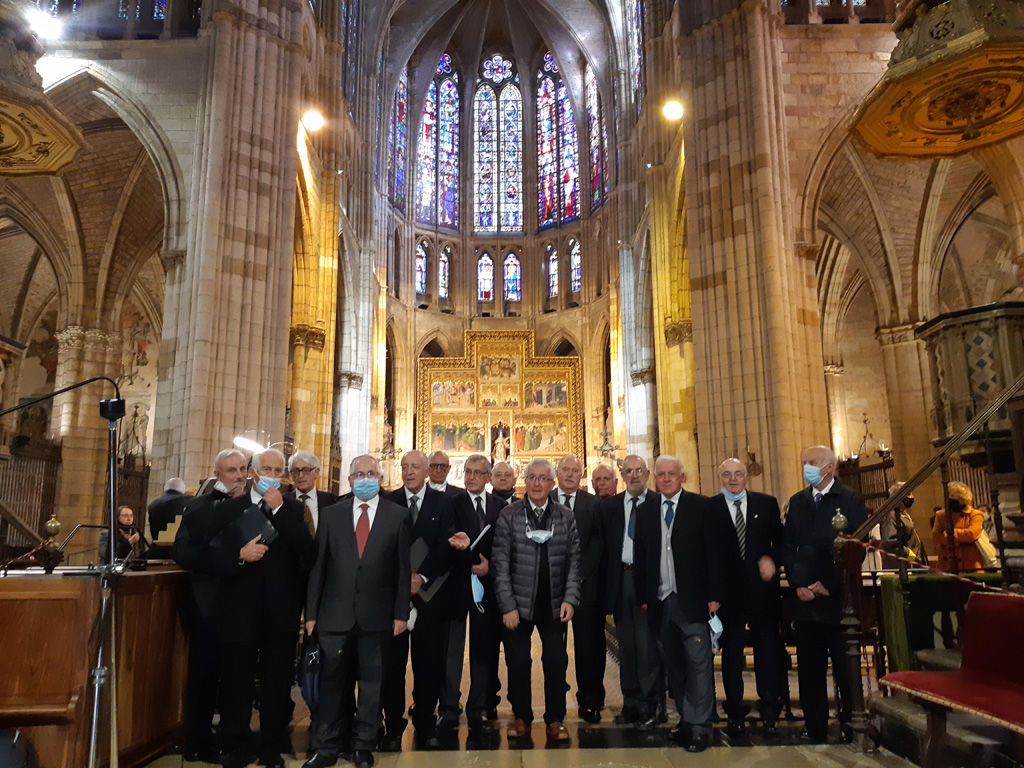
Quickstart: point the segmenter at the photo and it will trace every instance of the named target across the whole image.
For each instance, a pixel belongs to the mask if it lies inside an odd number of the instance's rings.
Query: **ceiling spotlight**
[[[324,127],[325,123],[325,119],[321,113],[314,109],[309,109],[301,116],[301,121],[306,130],[312,132],[318,131]]]
[[[59,20],[49,14],[37,9],[32,9],[26,13],[26,18],[32,31],[41,39],[46,40],[55,40],[61,38],[63,31],[63,23]]]
[[[262,452],[265,448],[264,446],[257,442],[239,435],[234,438],[233,443],[234,446],[254,454]]]
[[[666,118],[673,121],[681,119],[683,116],[684,112],[682,103],[677,100],[669,100],[663,107],[663,113]]]

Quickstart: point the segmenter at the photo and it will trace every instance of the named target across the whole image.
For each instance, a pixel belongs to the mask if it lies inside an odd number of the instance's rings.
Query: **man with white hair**
[[[833,561],[833,545],[836,535],[832,527],[832,518],[840,511],[847,519],[847,532],[853,532],[865,522],[867,515],[864,499],[853,490],[839,483],[835,476],[838,461],[834,452],[825,445],[806,448],[802,453],[803,479],[808,485],[790,498],[784,529],[783,556],[788,580],[797,598],[790,608],[796,631],[798,681],[806,728],[801,738],[814,744],[826,741],[829,712],[828,693],[828,662],[831,657],[839,692],[839,719],[844,741],[852,737],[849,728],[851,691],[849,678],[845,673],[845,658],[841,632],[842,596]]]
[[[658,506],[640,507],[634,543],[634,561],[638,600],[647,612],[649,620],[658,633],[658,646],[681,719],[672,735],[691,752],[703,752],[710,743],[712,717],[715,709],[713,657],[708,616],[719,610],[723,586],[721,559],[708,514],[708,498],[682,490],[686,478],[681,462],[673,456],[660,456],[655,463],[656,486],[659,493]]]
[[[295,490],[285,494],[285,498],[294,498],[303,505],[303,519],[310,531],[311,535],[315,536],[319,520],[320,511],[338,501],[338,496],[326,491],[318,490],[316,486],[321,474],[321,461],[310,451],[299,450],[292,454],[288,461],[288,470]]]
[[[192,497],[185,495],[186,485],[182,478],[172,477],[165,482],[163,494],[152,500],[147,507],[152,542],[156,542],[160,536],[175,519],[182,514],[187,503]]]

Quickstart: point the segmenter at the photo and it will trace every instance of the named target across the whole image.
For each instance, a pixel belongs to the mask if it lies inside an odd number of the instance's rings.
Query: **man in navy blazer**
[[[348,751],[348,738],[352,733],[353,761],[358,768],[368,768],[374,764],[372,752],[381,722],[381,682],[389,639],[405,632],[410,610],[409,602],[411,577],[408,511],[379,495],[380,466],[374,456],[362,455],[352,461],[349,478],[355,494],[324,510],[316,540],[317,559],[311,573],[305,612],[307,635],[316,631],[321,650],[320,701],[313,727],[311,746],[315,753],[304,763],[304,768],[325,768],[336,764],[339,756]],[[357,707],[354,724],[348,706],[353,686],[358,683]]]
[[[729,731],[734,735],[742,734],[750,707],[744,702],[745,630],[749,623],[753,644],[755,678],[764,733],[771,737],[777,735],[781,671],[778,662],[781,646],[780,625],[780,594],[778,577],[783,529],[778,501],[772,496],[747,490],[747,467],[735,457],[721,462],[718,475],[723,491],[711,499],[711,515],[717,525],[725,572],[725,591],[719,615],[723,625],[721,640],[721,664]]]
[[[314,537],[319,520],[320,511],[340,500],[335,494],[319,490],[316,487],[321,471],[321,461],[310,451],[296,451],[289,459],[288,468],[295,490],[285,494],[285,498],[296,498],[303,506],[304,520]]]

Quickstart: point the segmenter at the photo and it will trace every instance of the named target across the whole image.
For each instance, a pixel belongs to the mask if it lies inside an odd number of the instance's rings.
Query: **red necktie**
[[[358,555],[361,559],[368,539],[370,529],[370,525],[368,513],[368,504],[360,504],[361,514],[356,524],[355,531]]]

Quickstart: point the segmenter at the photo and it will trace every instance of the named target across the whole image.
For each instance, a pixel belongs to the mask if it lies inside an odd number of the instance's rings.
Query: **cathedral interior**
[[[17,3],[64,27],[27,45],[17,23],[4,17],[0,61],[0,410],[16,406],[94,376],[113,379],[128,407],[117,435],[118,488],[142,507],[173,476],[194,487],[211,474],[213,456],[240,438],[312,451],[324,461],[323,489],[345,492],[350,460],[365,452],[381,457],[392,487],[403,451],[446,449],[459,485],[460,460],[479,452],[523,466],[532,458],[577,454],[589,470],[630,455],[679,457],[691,491],[716,494],[718,463],[733,455],[751,466],[751,487],[784,499],[801,488],[800,450],[827,444],[853,475],[881,466],[884,485],[911,477],[984,401],[1024,370],[1020,339],[1024,321],[1024,140],[989,130],[997,120],[1022,122],[1022,87],[993,73],[971,94],[955,94],[920,116],[924,138],[904,153],[878,148],[901,129],[865,114],[887,71],[906,64],[893,23],[910,2],[865,0],[34,0]],[[114,387],[96,382],[0,419],[0,495],[38,531],[52,510],[66,531],[102,521],[109,431],[96,406]],[[923,527],[944,493],[938,474],[920,484],[913,514]],[[952,474],[986,489],[983,462],[964,454]],[[1021,22],[1016,2],[991,2],[1005,27]],[[1019,499],[1004,492],[1001,513],[1020,517]],[[996,475],[1020,490],[1011,459]],[[1021,67],[1019,49],[991,71]],[[1009,415],[992,423],[1005,449]],[[942,148],[951,130],[963,145]]]

